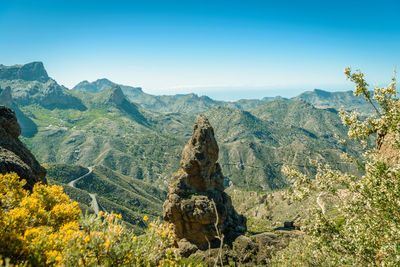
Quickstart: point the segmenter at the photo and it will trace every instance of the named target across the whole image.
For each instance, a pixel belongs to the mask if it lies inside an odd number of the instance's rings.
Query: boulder
[[[163,214],[164,220],[173,223],[178,245],[180,240],[186,240],[201,249],[205,249],[211,246],[218,245],[219,239],[223,236],[226,243],[232,242],[238,236],[242,234],[246,231],[246,218],[235,211],[230,196],[225,193],[223,184],[224,180],[220,165],[217,162],[219,149],[214,136],[214,131],[206,117],[203,115],[199,115],[196,120],[192,137],[183,149],[181,163],[180,161],[181,169],[172,176],[169,186],[167,198],[163,206]]]
[[[21,178],[27,181],[25,188],[31,191],[35,183],[40,182],[46,184],[47,182],[45,178],[46,174],[46,170],[38,162],[32,154],[18,138],[21,133],[21,129],[14,112],[10,108],[0,105],[0,173],[5,174],[5,173],[16,172]]]

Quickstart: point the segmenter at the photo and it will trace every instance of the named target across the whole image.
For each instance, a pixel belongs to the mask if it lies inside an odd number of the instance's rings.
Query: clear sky
[[[194,93],[205,94],[220,99],[255,98],[278,95],[293,96],[303,91],[318,88],[329,90],[348,90],[353,86],[344,79],[343,69],[347,66],[363,70],[371,84],[389,82],[394,67],[400,63],[400,1],[345,1],[337,0],[301,1],[209,0],[159,1],[146,0],[138,1],[81,1],[0,0],[0,63],[7,65],[43,61],[50,76],[70,88],[82,80],[92,81],[104,77],[118,83],[142,87],[145,92],[156,94]]]

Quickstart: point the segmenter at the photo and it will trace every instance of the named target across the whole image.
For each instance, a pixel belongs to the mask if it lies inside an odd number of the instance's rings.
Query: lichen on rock
[[[223,183],[224,179],[219,162],[217,164],[219,148],[214,136],[214,131],[206,117],[203,115],[199,115],[196,120],[192,137],[183,149],[181,163],[180,161],[181,169],[172,176],[168,190],[167,199],[163,206],[163,216],[165,221],[173,223],[178,245],[189,242],[201,249],[206,248],[217,241],[217,225],[219,233],[224,235],[225,242],[231,242],[238,236],[242,234],[246,231],[246,218],[235,211],[230,196],[225,193]]]

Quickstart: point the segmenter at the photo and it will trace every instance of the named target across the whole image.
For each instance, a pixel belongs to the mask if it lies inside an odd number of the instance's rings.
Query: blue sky
[[[353,86],[344,79],[343,69],[347,66],[363,70],[371,84],[383,84],[390,80],[393,69],[400,61],[400,26],[398,1],[265,1],[245,0],[210,1],[206,0],[166,1],[74,1],[40,1],[0,0],[0,63],[7,65],[37,61],[43,61],[50,76],[70,88],[82,80],[93,80],[105,77],[119,83],[142,87],[145,92],[156,94],[194,93],[205,94],[219,99],[256,98],[279,95],[292,97],[303,91],[318,88],[329,90],[348,90]]]

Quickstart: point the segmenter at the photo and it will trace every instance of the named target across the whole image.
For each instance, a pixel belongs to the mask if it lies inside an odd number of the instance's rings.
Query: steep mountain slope
[[[317,108],[307,102],[300,99],[299,101],[283,101],[279,100],[266,103],[250,111],[252,114],[261,119],[269,121],[278,121],[285,124],[302,128],[307,130],[318,136],[332,137],[333,139],[336,134],[337,137],[344,138],[347,134],[346,128],[343,125],[338,115],[338,111],[334,109],[325,109]]]
[[[114,87],[96,94],[75,93],[82,98],[82,102],[88,107],[87,111],[58,109],[49,110],[37,105],[24,106],[23,109],[33,115],[32,117],[39,127],[39,131],[34,137],[25,139],[28,146],[33,149],[42,162],[53,162],[75,164],[86,166],[103,165],[120,172],[122,174],[152,182],[164,188],[164,181],[169,174],[174,171],[179,161],[179,151],[184,138],[179,136],[183,133],[186,122],[181,123],[186,117],[178,114],[162,115],[158,114],[154,115],[126,99],[119,87]]]
[[[214,127],[217,140],[220,145],[220,163],[224,172],[233,183],[241,188],[263,190],[281,188],[287,184],[281,173],[281,167],[285,164],[291,165],[300,169],[307,173],[314,173],[315,167],[309,164],[309,158],[331,163],[335,167],[341,169],[348,169],[348,164],[340,161],[340,154],[345,151],[354,154],[358,153],[352,148],[348,148],[330,136],[325,135],[317,129],[316,134],[309,130],[291,125],[279,120],[264,120],[255,116],[248,112],[236,109],[223,108],[219,107],[210,110],[205,113]],[[341,136],[345,136],[344,129],[338,128]],[[286,112],[286,108],[282,108],[279,112]]]
[[[48,164],[48,178],[50,182],[64,186],[64,190],[73,200],[78,201],[82,210],[90,212],[93,212],[92,205],[92,200],[89,193],[94,193],[100,209],[104,211],[120,213],[126,223],[140,233],[144,225],[142,219],[144,215],[152,217],[157,217],[161,214],[162,204],[166,196],[166,192],[158,189],[151,185],[140,180],[122,175],[103,166],[95,166],[90,174],[81,179],[76,182],[74,187],[67,184],[75,179],[88,173],[88,169],[78,165],[60,164]]]

